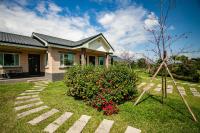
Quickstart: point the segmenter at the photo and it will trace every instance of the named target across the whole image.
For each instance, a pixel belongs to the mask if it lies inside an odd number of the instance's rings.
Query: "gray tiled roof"
[[[25,45],[28,46],[43,47],[44,47],[44,45],[35,39],[34,39],[31,37],[20,35],[10,33],[2,32],[0,30],[0,42],[15,44]]]
[[[77,41],[72,41],[56,37],[51,36],[38,33],[34,33],[32,34],[48,42],[49,43],[59,45],[71,47],[74,47],[79,46],[87,42],[100,35],[102,34],[100,34],[93,36]]]

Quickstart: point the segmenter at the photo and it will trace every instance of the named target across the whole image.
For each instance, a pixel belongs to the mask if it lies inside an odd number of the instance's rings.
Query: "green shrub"
[[[116,104],[116,103],[119,104],[132,98],[137,94],[136,84],[138,79],[135,73],[130,69],[126,66],[121,65],[117,65],[115,66],[111,66],[107,69],[103,67],[85,66],[84,67],[80,66],[75,66],[67,70],[65,77],[65,81],[66,85],[69,89],[68,90],[68,95],[85,100],[90,105],[94,107],[98,110],[103,110],[105,115],[109,115],[113,113],[117,113],[118,111]]]
[[[89,99],[93,97],[98,91],[98,87],[96,86],[96,82],[99,78],[99,75],[103,69],[103,68],[96,67],[90,66],[83,66],[85,67],[79,66],[74,66],[67,70],[65,76],[65,82],[67,87],[69,87],[68,95],[74,96],[74,97],[82,99]]]
[[[122,65],[114,65],[116,66],[111,66],[110,68],[105,70],[101,75],[100,79],[98,81],[98,87],[101,89],[105,89],[108,91],[105,95],[105,97],[109,97],[109,101],[111,98],[114,102],[119,103],[123,102],[132,98],[137,94],[136,83],[138,78],[137,77],[135,73],[131,69],[126,66]]]

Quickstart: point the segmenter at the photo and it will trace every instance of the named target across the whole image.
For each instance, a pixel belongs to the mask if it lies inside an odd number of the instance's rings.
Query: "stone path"
[[[171,85],[167,85],[167,93],[172,93],[173,91],[173,86]]]
[[[185,95],[186,95],[186,93],[184,87],[178,86],[177,87],[177,88],[180,93],[180,94]]]
[[[43,91],[43,89],[40,89],[36,90],[27,90],[24,92],[39,92]]]
[[[39,92],[23,92],[25,93],[21,93],[20,96],[27,95],[35,95],[41,93]]]
[[[140,88],[145,85],[147,84],[144,82],[142,82],[139,86],[138,84],[138,88]]]
[[[200,93],[195,89],[197,88],[190,88],[191,92],[192,92],[193,96],[200,97]]]
[[[17,111],[28,108],[35,106],[37,106],[43,104],[43,102],[41,100],[40,102],[34,103],[29,104],[15,107],[16,112]]]
[[[89,120],[90,120],[91,116],[83,115],[82,115],[79,120],[76,121],[69,129],[66,133],[81,133],[81,132]]]
[[[39,112],[45,110],[44,113],[38,116],[27,122],[28,123],[32,125],[37,125],[44,121],[55,114],[59,112],[59,110],[57,109],[51,109],[42,102],[39,97],[39,93],[47,86],[48,82],[44,81],[40,81],[35,83],[35,85],[32,89],[24,91],[23,93],[19,94],[19,95],[16,99],[15,104],[14,102],[15,107],[14,108],[16,112],[24,110],[26,111],[21,112],[17,114],[17,119],[21,119],[22,118]],[[54,132],[69,119],[74,114],[70,112],[66,112],[60,116],[55,120],[47,125],[43,130],[45,132],[53,133]],[[80,115],[82,116],[76,121],[74,123],[68,130],[66,133],[81,133],[84,128],[87,124],[88,122],[91,118],[91,116],[84,115]],[[114,121],[104,119],[97,128],[95,132],[98,133],[109,133],[114,123]],[[138,133],[142,131],[138,129],[130,126],[128,126],[125,132],[126,133]],[[149,85],[150,88],[156,84],[153,83]],[[147,83],[141,83],[143,84],[141,87],[145,85]],[[29,110],[25,110],[25,109],[29,109]]]
[[[115,121],[104,119],[100,124],[98,128],[96,129],[95,133],[109,133],[111,128],[112,128],[112,126],[114,122]]]
[[[15,105],[28,103],[31,102],[40,101],[40,100],[39,96],[38,98],[34,98],[26,100],[21,101],[17,101],[16,100]]]
[[[58,112],[60,111],[56,109],[51,109],[51,110],[39,116],[28,122],[29,124],[34,125],[35,125],[44,120],[48,118]]]
[[[26,116],[40,111],[46,109],[50,107],[46,106],[40,106],[40,107],[29,110],[21,113],[17,114],[17,117],[18,119]]]
[[[158,84],[156,88],[154,89],[156,92],[160,92],[161,90],[161,84]]]
[[[35,98],[39,96],[37,95],[33,95],[29,96],[21,96],[16,98],[17,100],[24,99]]]
[[[128,126],[125,132],[126,133],[141,133],[141,130],[136,128],[134,128],[130,126]]]
[[[46,132],[52,133],[56,131],[59,127],[60,126],[66,121],[74,114],[70,112],[66,112],[58,118],[47,126],[44,130]]]

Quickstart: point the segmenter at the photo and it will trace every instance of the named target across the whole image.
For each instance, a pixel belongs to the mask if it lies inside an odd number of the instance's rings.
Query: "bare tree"
[[[135,56],[129,52],[127,51],[123,51],[120,55],[120,56],[127,65],[131,68],[131,64],[133,63]]]
[[[158,22],[152,27],[145,27],[146,30],[151,33],[153,39],[149,41],[152,45],[153,43],[153,49],[149,50],[151,51],[162,61],[156,72],[153,76],[151,81],[153,80],[158,73],[160,71],[161,71],[162,83],[162,104],[163,102],[163,97],[167,97],[166,86],[166,75],[168,71],[168,73],[172,79],[174,84],[175,85],[177,90],[178,90],[177,85],[167,65],[167,53],[170,53],[170,50],[172,53],[172,45],[176,43],[175,42],[183,38],[187,39],[188,38],[187,34],[189,33],[185,33],[178,35],[174,35],[176,36],[171,35],[168,31],[169,31],[169,25],[167,25],[167,20],[169,13],[169,11],[175,7],[175,0],[160,0],[160,15],[158,18],[154,17],[156,18],[152,18]],[[195,116],[184,97],[180,92],[181,91],[178,91],[188,110],[191,114],[195,122],[197,120]],[[136,105],[147,90],[149,90],[148,87],[145,91],[145,88],[139,97],[136,101],[134,105]],[[184,51],[184,48],[182,48],[182,49],[179,53]]]
[[[152,44],[153,48],[149,50],[147,50],[153,52],[160,61],[163,61],[167,54],[172,54],[170,55],[175,56],[175,54],[172,48],[172,47],[175,43],[176,42],[181,39],[187,39],[189,33],[183,33],[179,35],[174,35],[170,34],[169,30],[171,25],[169,25],[167,24],[167,20],[169,16],[169,12],[176,6],[175,0],[160,0],[160,13],[159,17],[155,17],[155,16],[151,18],[154,22],[157,22],[151,27],[145,27],[145,28],[152,36],[150,41],[149,39],[150,44]],[[163,91],[164,98],[165,97],[167,97],[166,89],[164,87],[166,88],[166,71],[167,70],[163,69],[161,70],[162,84],[162,88],[163,90],[164,88],[165,92]],[[179,54],[185,51],[188,47],[186,48],[182,47],[177,54]]]

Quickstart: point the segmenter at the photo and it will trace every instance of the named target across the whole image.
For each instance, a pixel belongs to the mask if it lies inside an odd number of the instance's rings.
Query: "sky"
[[[159,0],[0,0],[0,31],[14,33],[24,35],[31,36],[32,32],[37,32],[62,38],[75,41],[100,33],[103,33],[115,50],[114,54],[119,55],[124,51],[128,51],[133,54],[139,53],[143,53],[148,56],[153,56],[153,53],[148,50],[154,47],[148,41],[152,40],[152,36],[144,27],[152,28],[157,25],[160,12],[159,9]],[[176,0],[171,10],[170,10],[167,22],[167,26],[169,27],[168,32],[173,35],[178,35],[184,33],[188,33],[188,38],[180,39],[179,41],[175,42],[172,48],[174,52],[178,52],[180,48],[185,47],[189,51],[200,51],[200,46],[199,42],[200,38],[200,0]],[[192,57],[200,57],[200,52],[194,52],[192,53],[185,53],[185,55]]]

